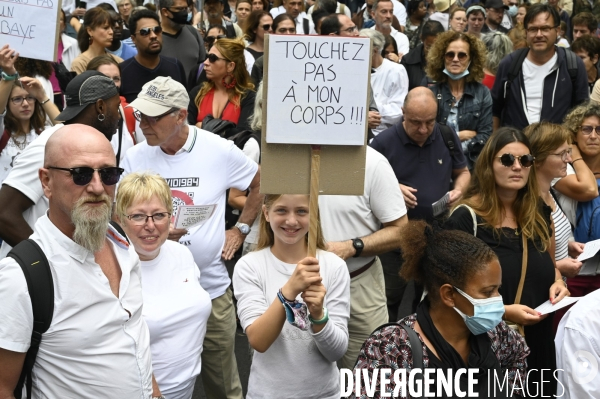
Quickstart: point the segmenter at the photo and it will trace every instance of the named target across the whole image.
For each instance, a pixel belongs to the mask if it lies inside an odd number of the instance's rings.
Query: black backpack
[[[32,305],[32,312],[34,321],[30,346],[27,352],[21,373],[13,394],[16,399],[22,399],[22,387],[26,384],[27,399],[31,399],[32,383],[32,371],[43,335],[51,325],[54,308],[54,291],[52,273],[46,256],[37,243],[30,238],[15,245],[7,256],[14,258],[20,266],[25,277]],[[120,225],[111,220],[110,224],[129,242],[128,238]]]

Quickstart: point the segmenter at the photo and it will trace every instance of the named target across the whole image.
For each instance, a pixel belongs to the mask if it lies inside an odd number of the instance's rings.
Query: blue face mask
[[[192,12],[188,12],[187,17],[187,21],[188,23],[191,22],[192,18]]]
[[[450,72],[445,68],[444,67],[443,73],[450,77],[450,79],[454,80],[458,80],[470,74],[468,69],[470,65],[470,63],[464,71],[458,74],[454,74]]]
[[[518,7],[515,5],[510,5],[508,11],[509,16],[514,17],[517,15],[518,11]]]
[[[474,305],[474,316],[468,316],[455,307],[454,308],[464,320],[469,330],[475,335],[486,333],[496,327],[502,320],[505,310],[503,303],[502,297],[498,296],[484,299],[475,299],[459,289],[455,287],[453,288]]]

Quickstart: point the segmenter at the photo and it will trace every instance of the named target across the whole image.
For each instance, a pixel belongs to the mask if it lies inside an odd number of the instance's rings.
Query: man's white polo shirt
[[[110,227],[107,234],[122,272],[118,299],[111,291],[108,280],[95,260],[93,254],[67,237],[44,214],[35,224],[32,239],[42,248],[48,259],[52,273],[55,297],[53,319],[49,330],[43,335],[33,372],[32,398],[109,398],[148,399],[151,395],[151,360],[148,328],[142,317],[142,299],[140,261],[134,250]],[[0,348],[25,353],[29,348],[33,322],[31,302],[22,270],[15,260],[7,257],[0,262]]]

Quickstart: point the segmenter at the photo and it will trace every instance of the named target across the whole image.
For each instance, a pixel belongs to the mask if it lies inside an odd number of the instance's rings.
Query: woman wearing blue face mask
[[[401,245],[404,261],[401,271],[402,277],[408,280],[412,279],[426,287],[427,295],[417,308],[416,313],[400,320],[380,327],[369,337],[361,349],[355,369],[365,369],[373,377],[375,368],[396,370],[404,367],[407,373],[414,368],[430,368],[446,371],[450,369],[453,377],[458,369],[477,368],[475,391],[481,397],[495,397],[488,394],[488,376],[494,376],[493,371],[502,378],[507,374],[509,391],[513,388],[517,391],[520,387],[521,381],[515,378],[516,372],[524,377],[526,370],[525,360],[529,351],[524,339],[502,321],[504,306],[499,291],[502,281],[502,270],[495,253],[480,240],[465,232],[444,230],[429,226],[423,221],[411,221],[403,231]],[[376,396],[368,395],[363,384],[360,392],[354,392],[355,397],[380,397],[380,388],[376,386]],[[415,345],[423,357],[421,366],[414,355]],[[496,398],[507,398],[508,394],[497,391]],[[460,388],[464,390],[467,382],[466,378],[460,380]],[[418,341],[409,337],[414,332],[418,333]],[[429,391],[436,392],[438,387],[434,386]]]
[[[500,290],[506,310],[504,319],[524,335],[531,352],[527,360],[528,367],[531,371],[527,377],[531,396],[542,387],[546,395],[552,395],[556,388],[555,378],[546,378],[544,374],[551,375],[556,368],[554,337],[552,325],[553,313],[543,315],[534,309],[549,300],[555,304],[570,294],[554,261],[555,241],[551,216],[552,210],[541,198],[534,153],[527,137],[517,129],[505,127],[499,129],[492,135],[479,156],[468,187],[460,204],[455,207],[445,226],[474,235],[488,245],[497,254],[502,270],[502,286]]]
[[[472,169],[474,163],[483,146],[492,132],[492,100],[489,90],[480,83],[484,76],[483,68],[485,63],[486,50],[481,40],[469,34],[453,31],[449,31],[439,35],[428,53],[426,71],[428,77],[436,83],[430,87],[438,99],[438,105],[437,122],[451,127],[460,138],[463,150],[469,162],[469,168]]]

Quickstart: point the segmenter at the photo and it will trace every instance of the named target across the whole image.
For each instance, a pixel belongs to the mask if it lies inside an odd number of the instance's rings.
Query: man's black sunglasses
[[[80,186],[84,186],[90,183],[93,177],[94,171],[98,171],[103,184],[108,186],[115,185],[119,181],[124,169],[117,167],[108,167],[95,169],[90,167],[63,168],[50,166],[46,169],[52,169],[66,171],[70,173],[74,183]]]
[[[162,32],[162,27],[159,25],[153,27],[149,27],[141,28],[138,32],[138,34],[143,37],[150,35],[151,31],[152,33],[153,31],[156,36]]]

